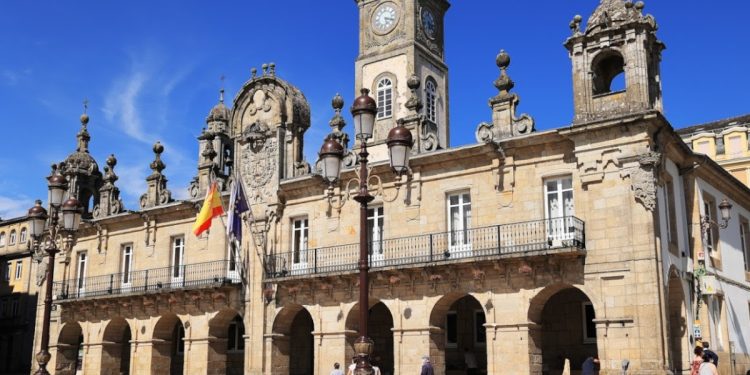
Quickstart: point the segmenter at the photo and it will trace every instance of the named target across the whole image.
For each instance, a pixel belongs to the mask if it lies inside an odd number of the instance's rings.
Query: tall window
[[[20,232],[20,243],[22,243],[22,244],[27,242],[27,228],[22,228]]]
[[[132,282],[131,277],[133,251],[131,243],[122,247],[122,284],[129,284]]]
[[[244,325],[240,316],[236,316],[233,320],[229,325],[228,331],[228,335],[227,350],[230,352],[243,351],[245,347],[244,339],[243,337],[245,333]]]
[[[174,355],[184,355],[184,335],[185,337],[184,327],[181,323],[177,323],[174,330],[173,335]]]
[[[722,320],[723,306],[723,301],[721,297],[714,295],[710,300],[710,317],[712,325],[714,340],[715,340],[711,345],[721,351],[723,351],[724,345],[724,336]]]
[[[740,227],[741,247],[743,255],[743,259],[746,272],[750,272],[750,244],[747,242],[750,241],[750,225],[747,219],[743,217],[740,217]]]
[[[675,208],[676,201],[675,199],[673,182],[671,180],[666,183],[666,205],[668,216],[667,225],[668,227],[669,243],[676,245],[678,244],[677,231],[676,206]]]
[[[738,134],[737,136],[732,136],[728,137],[728,150],[727,154],[734,155],[742,153],[744,151],[741,142],[741,138]]]
[[[483,310],[474,310],[474,336],[475,340],[474,345],[486,345],[486,327],[484,326],[486,322],[486,316]]]
[[[86,268],[87,264],[87,252],[81,252],[78,254],[77,275],[77,282],[79,290],[83,290],[85,287]]]
[[[370,247],[369,252],[371,257],[375,260],[382,257],[383,253],[382,242],[383,238],[384,216],[384,207],[378,207],[368,208],[367,217],[367,231]]]
[[[293,263],[297,264],[302,263],[307,263],[306,254],[308,239],[308,218],[302,218],[293,220]]]
[[[377,103],[378,109],[377,118],[380,119],[391,117],[393,113],[393,86],[392,81],[388,78],[382,78],[377,85]]]
[[[427,79],[425,86],[425,114],[428,120],[434,123],[438,122],[437,121],[437,113],[436,109],[437,99],[437,87],[436,83],[432,79]]]
[[[454,311],[448,311],[446,315],[446,325],[445,329],[446,339],[446,347],[453,348],[457,347],[458,341],[458,328],[457,313]]]
[[[448,222],[450,242],[451,247],[460,246],[465,246],[470,244],[469,230],[471,226],[471,199],[469,191],[464,193],[454,194],[448,196]]]
[[[13,230],[10,232],[9,241],[9,245],[11,245],[11,246],[16,244],[17,235],[15,230]]]
[[[714,256],[718,256],[718,244],[719,234],[718,229],[716,225],[711,225],[707,232],[706,239],[706,246],[709,251],[709,255]],[[716,212],[716,207],[715,200],[710,195],[703,193],[703,203],[704,209],[703,213],[708,220],[715,221],[717,217]]]
[[[183,277],[183,273],[184,269],[183,265],[184,263],[184,256],[185,242],[184,237],[174,237],[172,240],[172,279],[179,279]]]
[[[16,264],[15,273],[15,279],[17,280],[21,279],[22,273],[22,269],[23,265],[22,260],[17,260]]]
[[[5,261],[3,266],[2,269],[2,274],[3,278],[5,281],[9,281],[10,279],[11,269],[11,265],[10,261]]]
[[[595,312],[593,306],[591,302],[582,302],[582,316],[583,320],[582,324],[583,330],[583,343],[596,343],[596,327],[594,322],[595,316]]]
[[[6,236],[5,232],[0,232],[0,246],[5,246],[6,242]]]
[[[708,155],[710,150],[710,142],[707,140],[703,140],[705,141],[700,141],[696,143],[695,151],[699,153],[705,154]]]
[[[555,242],[570,238],[575,232],[572,218],[574,214],[574,204],[572,182],[572,177],[568,176],[564,177],[545,180],[545,204],[546,218],[548,221],[548,235],[554,244]]]

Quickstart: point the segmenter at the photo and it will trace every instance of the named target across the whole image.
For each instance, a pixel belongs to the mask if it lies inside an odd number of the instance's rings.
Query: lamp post
[[[55,254],[59,252],[58,240],[64,245],[73,243],[75,234],[80,223],[82,210],[78,201],[72,197],[63,202],[68,183],[65,177],[56,172],[48,178],[49,200],[50,211],[48,216],[47,210],[42,207],[40,199],[36,201],[34,206],[28,211],[29,225],[35,247],[43,247],[48,256],[43,317],[40,350],[35,356],[40,368],[34,374],[41,375],[49,374],[46,367],[51,357],[49,350],[50,323],[53,287],[54,263]]]
[[[368,162],[367,141],[372,137],[375,119],[377,112],[377,104],[369,95],[369,89],[362,89],[360,97],[356,98],[351,110],[355,125],[355,135],[359,142],[360,148],[359,153],[358,192],[353,198],[360,204],[359,247],[359,337],[354,344],[356,359],[356,367],[354,373],[358,375],[369,375],[374,373],[369,359],[374,349],[374,342],[368,337],[369,287],[368,274],[369,268],[368,255],[367,210],[368,205],[375,197],[368,191]],[[409,156],[413,142],[411,132],[401,125],[390,130],[386,143],[389,149],[390,165],[395,174],[400,177],[404,173],[408,171]],[[344,147],[332,137],[327,137],[319,154],[322,161],[322,170],[323,178],[330,184],[335,183],[339,178],[342,160],[344,156]]]
[[[719,208],[722,221],[721,223],[716,222],[710,217],[710,213],[706,212],[700,216],[700,224],[702,240],[704,244],[705,248],[707,248],[707,242],[709,241],[709,234],[713,225],[719,228],[724,229],[728,227],[728,223],[731,218],[731,211],[732,205],[725,197],[719,204]],[[706,255],[704,251],[703,257],[699,257],[699,267],[695,273],[697,294],[696,309],[696,317],[699,317],[701,302],[702,288],[700,279],[704,276],[706,271],[705,266],[705,259]],[[715,237],[711,236],[710,240],[713,241]],[[698,320],[696,318],[696,324],[698,324]]]

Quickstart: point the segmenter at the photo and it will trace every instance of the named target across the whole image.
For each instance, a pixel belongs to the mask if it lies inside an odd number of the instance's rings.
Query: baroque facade
[[[384,374],[417,373],[423,355],[430,355],[437,374],[462,374],[470,355],[487,374],[560,374],[567,360],[575,370],[589,355],[601,358],[601,374],[653,374],[686,373],[693,345],[705,339],[723,356],[722,373],[744,373],[750,365],[747,303],[733,305],[706,280],[717,279],[732,287],[733,302],[748,294],[748,281],[731,275],[745,246],[745,226],[750,215],[750,190],[715,163],[692,152],[662,114],[659,62],[664,45],[656,36],[657,23],[640,2],[603,0],[583,26],[579,15],[570,24],[571,36],[564,42],[573,64],[574,118],[569,127],[536,132],[533,116],[516,113],[518,100],[510,74],[511,57],[503,51],[495,59],[500,73],[494,84],[498,92],[489,99],[490,120],[476,125],[476,144],[449,146],[448,75],[444,57],[444,16],[450,6],[446,0],[360,0],[360,52],[355,64],[357,88],[369,88],[378,104],[370,186],[377,198],[367,209],[371,269],[369,323],[375,344],[373,359]],[[348,151],[340,181],[329,187],[322,182],[319,162],[308,163],[303,157],[304,133],[310,126],[310,107],[302,91],[278,76],[274,64],[264,65],[259,73],[255,70],[227,107],[222,91],[198,140],[199,161],[188,200],[174,200],[168,188],[161,144],[155,143],[147,190],[136,209],[126,210],[118,194],[115,156],[109,156],[102,171],[89,153],[88,115],[82,115],[77,150],[51,171],[71,180],[69,192],[87,205],[77,242],[55,262],[50,370],[57,374],[235,374],[326,374],[335,362],[349,364],[358,327],[357,276],[358,207],[351,198],[357,156]],[[251,208],[243,221],[245,235],[238,246],[226,239],[223,217],[214,219],[212,230],[196,238],[190,228],[210,182],[217,181],[226,203],[231,184],[243,183]],[[395,177],[389,172],[384,137],[395,124],[404,124],[415,140],[407,176]],[[707,215],[717,222],[716,205],[725,197],[733,206],[731,225],[702,234],[699,223]],[[341,95],[332,100],[331,136],[349,148]],[[625,77],[622,91],[611,85],[618,75]],[[41,327],[41,307],[35,325]]]

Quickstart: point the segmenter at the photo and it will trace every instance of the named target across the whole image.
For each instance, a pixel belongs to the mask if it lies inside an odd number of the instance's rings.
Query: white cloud
[[[138,100],[148,76],[144,71],[133,71],[125,77],[117,81],[110,91],[105,100],[105,104],[103,110],[107,120],[116,126],[120,126],[125,134],[139,141],[146,143],[153,142],[154,136],[146,134],[143,129],[138,104]]]
[[[19,217],[23,216],[27,214],[29,208],[33,205],[33,201],[26,197],[21,196],[17,197],[0,196],[0,218],[7,220],[8,219]]]

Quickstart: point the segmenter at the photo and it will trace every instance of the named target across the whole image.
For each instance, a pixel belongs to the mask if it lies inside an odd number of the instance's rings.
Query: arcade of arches
[[[423,355],[429,355],[436,374],[465,374],[470,366],[476,365],[477,373],[503,373],[504,363],[496,360],[512,354],[514,361],[528,361],[528,368],[535,374],[562,374],[565,359],[569,360],[573,368],[579,368],[587,357],[599,354],[595,307],[585,293],[571,285],[556,285],[538,290],[527,300],[530,304],[521,324],[503,325],[491,322],[507,318],[504,314],[515,314],[520,310],[515,302],[524,298],[493,299],[490,303],[485,294],[471,294],[456,292],[415,301],[376,299],[370,301],[368,320],[370,336],[375,342],[373,361],[380,369],[382,374],[416,373],[421,365]],[[328,374],[337,361],[345,370],[354,354],[353,343],[358,336],[359,307],[357,303],[332,305],[307,305],[291,303],[278,308],[274,317],[272,332],[266,335],[266,341],[271,347],[264,374]],[[528,340],[528,356],[521,349]]]

